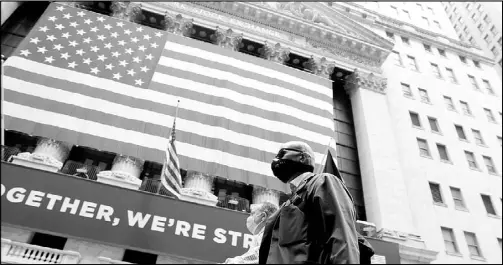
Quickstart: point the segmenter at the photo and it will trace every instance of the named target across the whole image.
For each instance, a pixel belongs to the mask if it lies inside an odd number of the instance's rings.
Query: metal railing
[[[81,258],[79,253],[72,251],[66,251],[33,245],[14,241],[2,238],[1,241],[1,255],[2,263],[11,263],[16,264],[20,263],[33,264],[78,264]]]
[[[100,168],[96,166],[91,165],[87,165],[82,163],[70,160],[68,160],[60,171],[60,173],[76,176],[93,180],[97,180],[97,175],[100,171]]]
[[[160,184],[161,186],[160,180],[157,180],[145,177],[139,189],[139,190],[144,191],[155,194],[158,194],[159,192]]]
[[[250,212],[249,205],[249,200],[244,198],[234,196],[230,195],[227,195],[226,197],[220,198],[217,204],[217,206],[233,210],[244,212]]]
[[[11,162],[11,157],[16,155],[20,153],[21,151],[19,148],[15,147],[3,146],[2,144],[1,149],[1,156],[2,161]]]

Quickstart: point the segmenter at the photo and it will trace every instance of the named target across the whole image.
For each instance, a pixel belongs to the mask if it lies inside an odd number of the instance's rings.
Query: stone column
[[[22,3],[23,2],[9,2],[3,1],[0,3],[1,5],[1,9],[0,7],[1,14],[0,19],[1,17],[1,22],[2,26],[3,24]]]
[[[45,138],[40,138],[35,149],[33,153],[25,152],[19,154],[13,157],[12,163],[21,165],[40,169],[49,171],[56,172],[62,168],[63,164],[68,156],[70,151],[71,145],[51,139]]]
[[[216,45],[232,50],[237,51],[239,47],[240,42],[242,41],[243,35],[244,34],[237,34],[233,32],[230,28],[226,30],[222,29],[217,26],[215,33],[216,37],[215,42]]]
[[[378,237],[384,240],[400,244],[400,255],[404,263],[413,261],[424,263],[429,263],[435,259],[437,252],[426,249],[425,243],[417,233],[412,214],[403,172],[400,163],[398,148],[395,138],[386,96],[386,79],[370,74],[361,73],[357,70],[347,79],[345,89],[350,97],[354,120],[356,136],[359,150],[359,157],[362,179],[366,212],[368,220],[376,225]]]
[[[193,23],[193,19],[189,19],[185,18],[180,14],[174,15],[168,12],[166,12],[165,17],[165,30],[171,33],[178,35],[185,36],[189,36],[192,32]]]
[[[323,57],[319,59],[312,56],[311,57],[304,65],[304,67],[308,69],[314,74],[320,76],[324,78],[330,79],[333,72],[335,68],[335,63],[333,62],[328,61],[325,57]]]
[[[5,128],[4,123],[4,114],[3,108],[4,104],[3,99],[4,101],[4,90],[3,85],[0,84],[1,88],[1,128],[2,132],[1,133],[1,145],[4,145],[4,132]],[[3,76],[4,68],[3,67],[4,62],[6,59],[4,55],[2,53],[1,57],[0,66],[1,70],[0,77]],[[3,7],[4,2],[1,2],[1,3]],[[2,153],[2,158],[4,154]],[[2,19],[3,21],[3,16]],[[3,148],[2,151],[3,152]]]
[[[280,194],[278,191],[273,190],[258,186],[254,186],[253,188],[252,197],[252,203],[255,204],[259,204],[265,202],[269,202],[277,206],[279,206]]]
[[[141,13],[142,13],[141,4],[129,2],[112,1],[110,8],[112,12],[112,16],[121,19],[126,20],[132,22],[139,22]]]
[[[185,179],[184,183],[184,187],[181,191],[181,195],[180,199],[183,200],[208,205],[214,206],[218,203],[218,198],[212,194],[211,189],[212,191],[214,177],[209,175],[194,171],[189,170]]]
[[[278,63],[283,64],[289,60],[290,49],[288,48],[283,48],[280,43],[273,44],[266,41],[263,48],[261,52],[262,57],[268,60]]]
[[[123,187],[131,189],[139,189],[142,181],[139,179],[140,175],[143,170],[144,161],[140,159],[130,156],[121,155],[117,155],[114,160],[112,167],[110,171],[102,171],[98,173],[97,177],[98,177],[97,181],[100,182]]]

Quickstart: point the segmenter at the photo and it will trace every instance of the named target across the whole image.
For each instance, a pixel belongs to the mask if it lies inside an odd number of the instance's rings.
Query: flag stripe
[[[198,92],[204,94],[212,94],[202,87],[216,87],[218,90],[231,91],[235,94],[256,98],[259,100],[266,101],[272,105],[284,105],[289,108],[294,108],[307,113],[323,117],[331,117],[333,110],[324,110],[306,103],[302,100],[293,100],[282,95],[273,94],[262,90],[254,89],[224,80],[204,75],[197,74],[173,67],[168,67],[160,64],[156,69],[160,76],[164,77],[169,76],[180,79],[186,79],[190,80],[196,84],[202,84],[201,87],[188,87],[187,90]],[[176,86],[168,81],[161,78],[156,74],[156,82],[152,83],[149,89],[153,89],[152,84],[159,84],[172,86]],[[244,101],[240,98],[231,98],[236,102],[251,105],[248,101]],[[271,110],[279,113],[288,115],[292,115],[287,111],[281,110]],[[274,109],[274,106],[266,106],[266,109]],[[167,91],[165,87],[162,91],[162,92]],[[184,88],[188,85],[185,85],[179,88]],[[223,98],[227,96],[227,94],[223,94]],[[230,85],[233,89],[228,89]],[[274,103],[270,101],[274,99]]]
[[[173,59],[163,56],[159,59],[159,65],[154,74],[153,80],[158,82],[163,77],[156,77],[159,73],[159,66],[163,66],[172,68],[176,68],[187,72],[191,72],[192,74],[201,75],[230,82],[247,88],[251,90],[257,90],[270,93],[270,94],[282,96],[299,102],[303,102],[317,108],[331,112],[333,108],[331,102],[314,99],[308,95],[282,88],[276,85],[269,84],[229,72],[217,70],[209,67],[205,67],[195,64]]]
[[[82,121],[78,124],[73,123],[69,126],[61,127],[63,122],[74,122],[77,120],[69,116],[60,116],[46,115],[45,119],[53,120],[51,124],[45,124],[40,122],[40,117],[33,117],[33,112],[36,109],[30,109],[25,106],[13,105],[7,102],[5,107],[6,111],[6,115],[4,120],[6,128],[18,131],[29,131],[36,135],[46,135],[62,141],[66,141],[65,137],[69,137],[68,141],[73,144],[86,146],[97,149],[117,153],[139,157],[143,159],[160,163],[164,163],[165,156],[164,151],[158,148],[164,144],[167,144],[167,138],[158,137],[152,140],[140,135],[150,142],[153,142],[151,147],[140,146],[135,142],[131,143],[128,139],[117,138],[108,136],[102,137],[99,130],[111,130],[116,133],[117,129],[106,125],[100,125],[99,128],[94,129],[89,126],[90,122]],[[232,179],[237,181],[269,188],[284,192],[288,192],[287,186],[276,178],[271,176],[270,169],[270,162],[264,165],[248,160],[243,161],[239,158],[227,160],[234,163],[210,162],[198,158],[221,156],[230,157],[226,154],[222,155],[219,151],[209,153],[214,150],[208,150],[188,145],[189,152],[196,154],[197,158],[182,155],[179,151],[179,156],[181,160],[181,167],[217,176],[231,176]],[[253,168],[266,167],[270,173],[263,174],[240,167],[241,163],[245,164],[249,163]],[[10,111],[17,112],[24,111],[23,118],[18,118],[14,115],[10,115]],[[85,130],[79,133],[73,129],[81,127]],[[89,129],[96,132],[97,135],[92,134]],[[182,143],[180,147],[185,151],[185,147]],[[137,134],[132,137],[138,137],[139,135]]]
[[[5,115],[36,122],[42,124],[65,128],[82,133],[98,136],[103,138],[112,139],[141,146],[161,150],[165,149],[161,147],[166,145],[168,140],[163,137],[155,136],[136,131],[124,129],[88,120],[80,119],[72,116],[56,113],[8,102],[4,102],[5,106]],[[214,149],[210,149],[186,143],[178,142],[178,154],[185,156],[189,156],[203,161],[212,162],[216,162],[221,161],[223,165],[231,166],[264,175],[270,175],[270,163],[262,162],[248,158],[234,155],[230,153]]]
[[[330,97],[332,96],[332,92],[330,88],[331,81],[330,80],[282,65],[276,65],[269,61],[247,55],[241,54],[210,44],[196,41],[180,36],[172,34],[168,34],[168,40],[164,47],[165,50],[188,54],[199,58],[211,61],[216,61],[227,65],[256,73],[296,85],[317,93]],[[243,60],[238,59],[243,58]]]
[[[160,114],[155,113],[141,115],[139,110],[130,110],[125,106],[122,108],[118,107],[116,103],[103,101],[98,100],[94,98],[86,98],[78,94],[68,93],[56,93],[63,91],[58,91],[41,87],[29,94],[23,93],[23,85],[14,89],[6,88],[4,94],[6,101],[56,113],[65,114],[71,113],[74,117],[110,125],[115,127],[142,132],[154,136],[163,136],[169,130],[162,121],[168,118],[160,117],[155,117]],[[234,154],[252,158],[264,162],[271,161],[279,147],[278,143],[259,138],[241,134],[234,132],[237,130],[224,130],[219,127],[212,127],[188,121],[178,120],[179,128],[182,126],[189,129],[179,135],[179,142],[196,144],[203,147],[219,149]],[[317,163],[321,163],[322,155],[324,147],[319,144],[311,146],[315,152],[315,158]],[[87,106],[95,106],[94,109],[86,109],[80,106],[79,103],[88,102]],[[198,135],[197,132],[204,132],[204,135]],[[134,120],[136,114],[141,116]]]
[[[169,193],[177,198],[181,197],[180,196],[179,191],[178,193],[172,185],[173,184],[168,183],[165,178],[161,178],[161,182],[162,184],[166,189]]]
[[[63,69],[47,66],[18,57],[12,57],[8,59],[9,66],[14,66],[25,70],[29,72],[40,72],[41,74],[51,76],[58,79],[64,80],[77,85],[77,88],[82,85],[94,87],[111,92],[162,104],[174,106],[178,99],[183,100],[181,109],[185,108],[205,114],[226,118],[233,121],[245,123],[259,128],[263,128],[270,131],[280,132],[322,144],[326,144],[328,138],[327,134],[316,133],[315,131],[307,130],[285,123],[278,121],[274,121],[251,115],[225,107],[202,102],[149,90],[143,90],[139,93],[137,88],[115,83],[108,80]],[[7,74],[9,70],[7,66],[5,70]]]
[[[181,187],[182,189],[181,176],[179,170],[174,169],[172,166],[174,166],[170,163],[167,163],[165,169],[165,173],[167,177],[165,178],[168,179],[171,183],[172,181],[175,189],[175,190],[180,191]]]
[[[243,76],[269,84],[274,84],[280,87],[281,91],[287,89],[326,103],[330,105],[332,104],[332,99],[324,94],[315,93],[290,81],[288,82],[266,76],[259,73],[239,68],[222,63],[214,59],[208,60],[190,55],[169,50],[161,54],[165,57],[171,58],[175,60],[182,61],[208,68],[218,70],[221,72],[229,72],[239,76]],[[252,87],[255,94],[263,89]],[[270,96],[274,94],[267,90],[262,92]],[[167,67],[162,65],[157,66],[156,72],[160,71],[158,67]],[[276,93],[276,96],[280,96],[286,98],[280,93]],[[209,78],[215,79],[216,76],[209,75]],[[305,103],[304,101],[300,101],[300,103]],[[209,74],[202,73],[206,76]],[[319,108],[318,106],[314,106],[315,108]]]

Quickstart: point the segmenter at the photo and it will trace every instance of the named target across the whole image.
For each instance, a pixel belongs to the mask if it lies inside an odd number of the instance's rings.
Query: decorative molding
[[[229,28],[230,29],[225,30],[217,26],[215,32],[216,37],[215,42],[216,45],[232,50],[237,51],[239,47],[239,44],[242,40],[243,36],[242,32],[241,34],[237,34],[233,32],[233,30]]]
[[[437,256],[439,252],[437,251],[430,250],[423,248],[419,248],[401,244],[399,246],[399,255],[401,259],[401,264],[429,264],[433,261],[435,261]]]
[[[202,2],[192,3],[165,2],[161,3],[145,3],[144,7],[153,12],[166,12],[166,8],[197,19],[200,24],[207,26],[216,25],[228,27],[257,36],[264,36],[262,40],[253,37],[251,38],[259,41],[268,40],[274,43],[279,42],[282,46],[305,56],[325,57],[337,62],[337,66],[349,70],[357,68],[370,72],[381,73],[382,56],[390,53],[385,48],[370,44],[347,35],[333,31],[328,28],[322,28],[318,25],[304,21],[262,8],[259,4],[235,2]],[[355,27],[360,27],[356,22]]]
[[[265,59],[282,64],[289,60],[290,49],[282,47],[280,43],[273,44],[266,41],[265,41],[263,49],[261,53],[261,54]]]
[[[39,154],[32,154],[28,152],[23,152],[11,157],[12,159],[12,163],[15,164],[36,168],[47,171],[56,172],[62,168],[63,164],[51,156],[47,155]]]
[[[360,72],[357,68],[346,80],[345,89],[348,94],[350,94],[357,89],[361,88],[370,90],[382,94],[386,94],[387,79],[377,76],[372,73],[368,74]]]
[[[258,186],[254,186],[253,188],[252,197],[252,203],[255,204],[259,204],[265,202],[269,202],[277,206],[279,206],[280,193],[277,191]]]
[[[51,139],[45,138],[40,138],[37,143],[37,145],[33,153],[34,155],[45,156],[50,157],[61,163],[65,161],[69,154],[72,145]]]
[[[129,174],[132,178],[139,179],[140,175],[143,170],[144,160],[139,159],[131,156],[121,155],[116,155],[113,161],[111,171],[117,173],[117,177],[129,179],[129,177],[121,177]]]
[[[120,19],[127,20],[133,22],[138,22],[140,14],[142,13],[141,4],[131,2],[113,1],[111,2],[110,8],[112,12],[112,16]]]
[[[314,74],[325,78],[330,79],[333,72],[335,68],[335,62],[329,61],[324,57],[320,59],[315,59],[312,55],[311,58],[308,60],[304,66],[308,69]]]
[[[165,17],[165,30],[171,33],[184,36],[189,36],[191,32],[193,25],[193,19],[189,19],[185,18],[180,14],[174,15],[167,11],[166,10]]]

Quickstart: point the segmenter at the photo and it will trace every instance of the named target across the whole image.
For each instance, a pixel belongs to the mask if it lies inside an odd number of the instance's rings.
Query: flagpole
[[[324,156],[322,160],[321,167],[319,168],[317,174],[322,173],[323,168],[326,163],[327,155],[328,157],[328,152],[330,148],[332,141],[333,137],[330,137],[329,142],[327,146],[326,150],[324,154]]]

